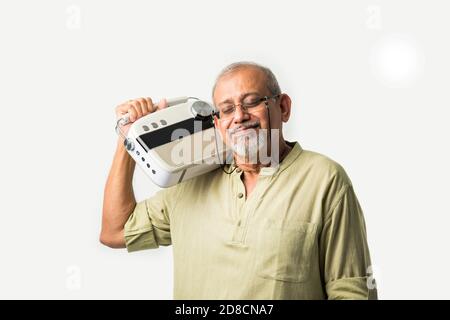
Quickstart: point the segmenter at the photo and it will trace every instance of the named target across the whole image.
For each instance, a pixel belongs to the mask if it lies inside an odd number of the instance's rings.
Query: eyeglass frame
[[[240,105],[243,111],[247,112],[248,113],[250,109],[255,108],[261,104],[264,100],[264,102],[267,108],[268,106],[268,102],[270,99],[274,99],[275,101],[282,95],[281,93],[273,96],[265,96],[259,99],[252,103],[252,107],[244,107],[244,102],[241,102],[237,104],[232,104],[233,108],[229,118],[224,118],[227,120],[233,118],[235,114],[238,105]],[[213,115],[214,115],[219,119],[221,119],[220,115],[220,111],[218,107],[215,108],[219,110],[214,111]],[[253,105],[255,102],[257,104]]]

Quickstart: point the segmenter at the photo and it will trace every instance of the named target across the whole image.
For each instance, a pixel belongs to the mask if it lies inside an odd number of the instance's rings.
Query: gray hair
[[[268,89],[272,95],[276,95],[281,94],[281,90],[277,80],[275,76],[272,71],[268,68],[254,62],[244,61],[236,62],[229,65],[224,68],[219,74],[216,79],[212,92],[212,97],[214,101],[214,92],[216,88],[217,84],[222,77],[239,69],[243,68],[252,67],[257,69],[261,71],[265,74],[267,83],[266,84]]]

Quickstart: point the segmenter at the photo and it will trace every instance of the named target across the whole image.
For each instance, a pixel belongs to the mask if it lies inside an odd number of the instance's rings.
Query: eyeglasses
[[[240,103],[236,104],[226,104],[219,108],[215,113],[216,116],[222,120],[226,120],[230,119],[234,117],[237,106],[240,104],[242,111],[250,113],[259,111],[261,106],[262,102],[267,106],[270,99],[274,99],[276,101],[280,96],[280,94],[269,97],[270,96],[265,96],[261,98],[249,97]]]

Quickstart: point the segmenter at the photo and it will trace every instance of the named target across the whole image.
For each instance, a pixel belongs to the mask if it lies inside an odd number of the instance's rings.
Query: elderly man
[[[100,242],[112,248],[127,248],[129,252],[173,245],[174,267],[174,299],[368,299],[377,298],[367,274],[370,263],[364,218],[350,180],[341,166],[323,155],[302,149],[299,143],[284,140],[281,127],[290,119],[291,99],[287,94],[281,92],[276,78],[269,69],[254,63],[241,62],[230,65],[219,74],[213,90],[213,101],[218,111],[214,119],[215,126],[234,153],[234,163],[160,191],[147,200],[136,204],[132,188],[132,178],[135,164],[119,141],[105,189],[102,227]],[[150,98],[141,98],[124,103],[115,109],[118,115],[129,112],[131,122],[155,110]],[[255,161],[248,160],[265,145],[279,163],[262,163],[257,156]],[[263,132],[247,139],[238,139],[252,130]],[[163,102],[158,108],[166,107]]]

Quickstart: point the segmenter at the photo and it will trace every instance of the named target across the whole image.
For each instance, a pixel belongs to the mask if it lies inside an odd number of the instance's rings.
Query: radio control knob
[[[212,115],[214,110],[212,106],[206,102],[202,101],[199,100],[194,102],[191,107],[191,111],[195,118],[202,120],[211,116]]]
[[[133,151],[135,149],[134,144],[131,140],[130,142],[130,138],[129,140],[128,138],[124,140],[124,145],[128,151]]]

